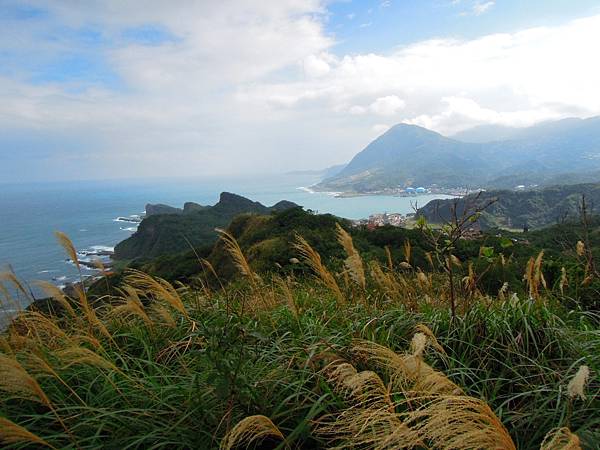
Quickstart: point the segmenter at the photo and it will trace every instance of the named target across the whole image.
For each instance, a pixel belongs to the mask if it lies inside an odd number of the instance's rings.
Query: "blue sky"
[[[336,47],[337,52],[386,52],[398,46],[428,39],[453,37],[467,39],[493,33],[513,32],[526,28],[559,24],[580,17],[600,12],[600,2],[591,0],[570,1],[566,0],[514,0],[480,1],[464,0],[460,1],[444,0],[423,1],[419,0],[385,1],[349,1],[335,2],[328,8],[331,15],[326,28],[334,33],[340,42]]]
[[[5,180],[97,178],[279,171],[322,167],[348,160],[372,139],[395,123],[404,122],[424,126],[448,135],[479,124],[521,126],[571,116],[585,117],[600,114],[600,65],[597,61],[600,38],[600,1],[478,0],[335,1],[305,0],[144,1],[92,0],[87,2],[0,0],[0,177]]]

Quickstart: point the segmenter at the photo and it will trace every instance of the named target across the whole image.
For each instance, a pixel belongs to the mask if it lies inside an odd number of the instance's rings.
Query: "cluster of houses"
[[[382,213],[374,214],[370,215],[368,219],[353,220],[353,226],[365,226],[369,229],[373,229],[379,227],[387,225],[398,227],[402,227],[406,225],[407,219],[414,216],[414,213],[407,214],[395,213]]]

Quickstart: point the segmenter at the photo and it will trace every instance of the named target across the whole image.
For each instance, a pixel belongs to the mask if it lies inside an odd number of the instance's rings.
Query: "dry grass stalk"
[[[564,288],[569,285],[568,284],[568,280],[566,271],[565,267],[561,267],[561,275],[559,284],[559,288],[562,296],[563,294],[564,296]]]
[[[333,384],[336,391],[345,397],[350,406],[344,409],[340,413],[328,415],[320,419],[316,424],[315,432],[329,441],[334,449],[359,448],[387,449],[404,448],[410,448],[414,446],[415,436],[401,421],[395,411],[388,390],[379,376],[371,371],[357,372],[352,364],[337,361],[325,369],[329,382]]]
[[[319,253],[315,251],[303,237],[296,235],[296,243],[294,244],[294,248],[299,251],[301,257],[309,266],[321,281],[335,296],[337,301],[341,304],[345,303],[344,297],[333,275],[326,269],[321,260]]]
[[[284,280],[284,279],[278,276],[275,280],[277,285],[278,285],[284,296],[287,305],[289,309],[292,313],[297,320],[300,315],[300,310],[293,295],[292,289],[290,287],[290,282],[289,278]]]
[[[182,300],[176,289],[167,281],[160,278],[155,278],[143,272],[132,269],[127,269],[125,277],[125,283],[135,290],[140,294],[151,297],[158,301],[162,301],[181,313],[188,320],[189,316]]]
[[[467,396],[443,374],[434,370],[423,361],[421,357],[433,333],[422,325],[412,341],[413,354],[400,356],[388,348],[366,341],[359,341],[353,346],[354,351],[366,361],[387,372],[390,380],[390,387],[386,388],[381,379],[371,371],[357,372],[353,366],[347,363],[337,363],[330,372],[329,381],[350,400],[350,406],[335,415],[327,416],[317,424],[316,432],[335,443],[337,448],[362,448],[383,449],[423,447],[468,450],[476,448],[514,450],[515,446],[505,428],[486,403],[478,399]],[[395,403],[390,402],[389,388],[404,398]],[[399,409],[404,412],[395,413]]]
[[[53,449],[56,448],[38,436],[30,432],[26,429],[5,418],[0,417],[0,444],[33,444],[48,447]]]
[[[447,354],[443,348],[439,343],[437,339],[431,329],[424,324],[418,324],[415,328],[415,332],[424,334],[428,339],[428,345],[431,345],[435,350],[444,355]]]
[[[107,337],[111,341],[113,341],[112,336],[102,321],[97,317],[96,310],[90,305],[84,287],[80,284],[74,285],[74,290],[77,296],[78,301],[78,305],[80,309],[84,314],[90,329],[90,335],[92,329],[98,329],[103,336]]]
[[[413,356],[417,357],[421,357],[427,345],[428,338],[425,334],[421,333],[415,333],[411,341],[410,345],[410,349]]]
[[[377,286],[385,295],[390,301],[398,301],[412,309],[414,309],[415,305],[410,291],[405,281],[402,285],[392,272],[384,272],[383,270],[377,261],[374,260],[369,262],[370,273],[371,277]],[[399,277],[400,282],[405,280],[401,277]]]
[[[225,246],[227,251],[233,259],[236,266],[241,273],[248,278],[254,289],[258,288],[257,282],[260,282],[260,277],[252,270],[237,241],[232,235],[225,230],[216,228],[216,230]]]
[[[0,354],[0,389],[17,397],[41,403],[51,408],[51,402],[37,382],[16,359]]]
[[[55,285],[49,282],[43,281],[36,281],[35,284],[39,287],[49,296],[56,300],[68,315],[72,318],[76,318],[78,317],[69,300],[62,290]]]
[[[112,363],[93,351],[84,347],[78,346],[72,346],[70,347],[55,353],[56,357],[63,363],[63,368],[67,368],[71,366],[80,364],[98,367],[98,368],[120,372],[120,370]]]
[[[335,414],[328,415],[319,420],[315,425],[315,433],[326,439],[330,444],[327,448],[332,450],[359,449],[388,450],[416,448],[420,442],[414,432],[404,425],[398,415],[386,406],[368,406],[358,403]]]
[[[453,265],[458,267],[462,267],[462,263],[458,257],[452,254],[450,256],[450,260]]]
[[[337,234],[337,238],[339,243],[345,250],[347,257],[344,262],[346,269],[354,283],[355,283],[364,290],[366,286],[366,281],[364,267],[362,259],[353,244],[353,241],[350,235],[336,222]]]
[[[546,290],[547,286],[546,281],[543,274],[542,269],[542,267],[544,252],[542,249],[536,258],[535,263],[535,280],[538,286],[539,285],[541,284]]]
[[[5,354],[8,355],[13,355],[13,350],[9,342],[6,337],[0,335],[0,352]]]
[[[576,251],[577,255],[581,257],[585,256],[586,251],[585,246],[585,244],[580,240],[579,240],[576,245]]]
[[[406,239],[403,245],[404,253],[404,262],[410,264],[411,260],[412,253],[412,249],[410,241]]]
[[[34,311],[28,311],[21,314],[15,319],[13,328],[11,327],[10,333],[18,333],[25,336],[29,339],[29,344],[35,344],[38,346],[44,346],[50,348],[59,348],[68,344],[71,340],[69,336],[52,320],[44,315]]]
[[[38,376],[44,374],[53,377],[66,387],[71,393],[82,405],[86,406],[86,403],[81,398],[60,376],[48,362],[44,357],[34,353],[30,352],[26,354],[26,358],[23,364],[30,373],[34,373]]]
[[[417,395],[444,394],[459,394],[463,391],[442,373],[434,369],[422,360],[421,356],[412,354],[404,355],[399,355],[389,348],[369,341],[357,341],[353,346],[353,351],[361,357],[386,373],[391,387],[395,391],[399,391],[412,396]]]
[[[501,422],[485,402],[471,397],[459,395],[430,396],[432,397],[413,398],[409,401],[413,404],[417,401],[422,405],[415,410],[402,415],[405,424],[430,448],[443,448],[461,450],[483,449],[496,450],[517,450],[508,432]]]
[[[149,309],[150,316],[153,323],[161,323],[171,328],[175,328],[177,324],[176,320],[168,309],[162,305],[156,302],[153,302]]]
[[[429,278],[428,278],[426,274],[419,269],[416,274],[417,278],[417,280],[421,288],[427,290],[431,287],[431,283]]]
[[[390,248],[386,245],[384,248],[385,250],[388,268],[389,271],[393,271],[393,260]]]
[[[59,243],[63,248],[66,252],[71,260],[75,265],[79,271],[81,271],[80,264],[78,259],[77,252],[72,242],[66,234],[57,230],[55,233],[54,233]]]
[[[136,290],[130,286],[124,286],[121,291],[123,295],[124,303],[114,307],[110,312],[109,315],[113,317],[122,317],[127,318],[133,316],[141,318],[148,327],[152,327],[153,323],[147,314],[139,297]]]
[[[224,450],[230,450],[234,448],[250,448],[253,444],[257,444],[261,441],[268,438],[280,441],[286,440],[283,435],[276,425],[267,417],[263,415],[253,415],[245,418],[238,422],[230,432],[226,435],[221,443],[220,448]]]
[[[473,268],[473,263],[469,261],[467,276],[463,277],[462,281],[465,291],[472,295],[477,295],[477,277]]]
[[[573,433],[566,427],[551,430],[545,437],[540,447],[540,450],[581,450],[580,441],[577,435]]]
[[[537,300],[540,298],[540,286],[547,288],[546,282],[542,270],[544,252],[542,250],[535,259],[532,256],[528,261],[523,279],[528,286],[530,298]]]
[[[427,252],[426,251],[425,256],[430,266],[431,270],[435,270],[435,266],[433,260],[433,258],[431,252]]]
[[[337,391],[347,398],[364,405],[375,406],[384,406],[393,411],[393,407],[388,390],[381,378],[374,371],[364,371],[358,372],[352,364],[346,362],[336,361],[325,368],[324,371],[327,375],[328,381],[334,385]]]
[[[32,303],[34,299],[31,294],[20,281],[12,269],[8,271],[0,272],[0,281],[5,280],[9,282],[14,285],[18,292],[24,295],[25,299]],[[6,295],[7,300],[10,299],[10,296],[5,288],[2,290],[6,292],[5,297]],[[18,306],[18,302],[15,302],[17,306]]]
[[[587,383],[590,376],[590,370],[588,366],[582,364],[578,370],[574,377],[572,378],[568,384],[567,391],[570,398],[578,397],[582,400],[586,400],[585,391],[585,387]]]

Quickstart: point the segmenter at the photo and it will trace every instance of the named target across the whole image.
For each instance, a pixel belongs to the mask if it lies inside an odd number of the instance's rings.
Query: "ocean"
[[[365,218],[374,213],[389,212],[409,213],[413,211],[412,203],[416,201],[422,206],[432,199],[444,197],[439,195],[421,195],[417,197],[371,196],[348,198],[338,198],[326,193],[312,193],[306,188],[320,180],[314,176],[306,175],[284,175],[247,178],[204,178],[77,182],[47,183],[0,185],[0,271],[10,267],[37,295],[34,280],[49,281],[59,285],[78,280],[78,273],[54,237],[54,231],[62,231],[70,237],[84,260],[88,254],[110,249],[136,231],[136,223],[119,221],[118,217],[142,217],[146,203],[162,203],[180,207],[188,200],[209,206],[217,202],[220,192],[227,191],[239,194],[269,206],[281,200],[289,200],[319,213],[329,213],[352,219]],[[84,275],[93,275],[93,269],[82,268]]]

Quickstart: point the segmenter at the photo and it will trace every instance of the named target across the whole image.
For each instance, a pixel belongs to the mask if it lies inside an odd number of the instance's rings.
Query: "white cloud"
[[[489,11],[493,7],[495,6],[495,0],[470,0],[466,2],[462,0],[452,0],[451,5],[456,6],[464,5],[460,8],[468,8],[464,10],[458,14],[461,16],[479,16]]]
[[[571,116],[588,116],[600,114],[600,88],[596,82],[600,77],[600,62],[595,56],[600,38],[600,15],[568,22],[562,26],[533,28],[514,33],[494,34],[471,40],[439,39],[421,42],[401,48],[389,55],[363,54],[331,59],[329,74],[318,80],[303,82],[295,81],[262,86],[257,96],[252,95],[253,88],[249,89],[246,98],[259,101],[262,95],[269,97],[269,89],[308,101],[311,108],[336,113],[346,112],[355,115],[381,114],[385,110],[371,106],[376,99],[385,98],[391,92],[405,103],[398,106],[394,111],[399,120],[428,124],[439,132],[451,133],[463,128],[481,123],[502,123],[508,125],[524,125],[543,120]],[[306,95],[307,91],[313,93],[309,101]]]
[[[380,115],[393,115],[405,107],[405,102],[396,95],[391,95],[377,98],[370,106],[369,109],[374,113]]]
[[[372,126],[372,131],[378,136],[384,133],[388,130],[389,130],[390,126],[385,124],[376,124]]]
[[[473,6],[473,13],[476,15],[480,15],[486,12],[495,5],[495,1],[488,1],[484,2],[480,1],[477,1]]]
[[[319,1],[292,0],[153,3],[144,3],[97,0],[76,9],[71,2],[49,2],[58,25],[77,30],[99,25],[112,44],[93,51],[121,81],[117,87],[94,83],[29,82],[31,75],[25,68],[0,75],[0,157],[12,155],[12,146],[2,146],[2,136],[11,133],[46,135],[53,133],[67,143],[46,160],[24,152],[20,165],[0,164],[0,178],[39,177],[49,173],[72,178],[149,175],[182,175],[321,167],[348,159],[389,125],[401,121],[418,124],[449,134],[477,124],[490,123],[521,126],[552,118],[600,115],[600,62],[596,56],[600,33],[600,16],[593,16],[556,26],[533,28],[513,33],[495,34],[469,40],[439,39],[415,43],[384,54],[333,55],[333,38],[324,28],[323,7]],[[23,30],[15,26],[7,34],[19,36],[16,43],[0,32],[0,51],[20,49],[24,54],[53,60],[72,44],[68,39],[39,42],[40,29]],[[150,23],[161,25],[176,38],[150,46],[120,40],[121,30]]]
[[[314,55],[310,55],[304,59],[304,69],[306,74],[311,77],[318,77],[326,75],[330,71],[330,67],[326,60]]]

